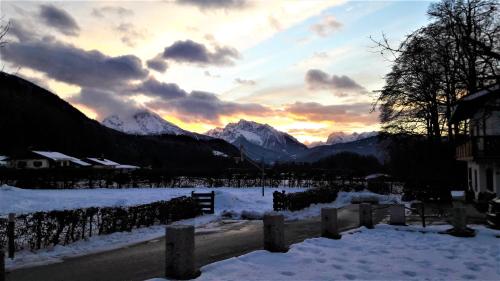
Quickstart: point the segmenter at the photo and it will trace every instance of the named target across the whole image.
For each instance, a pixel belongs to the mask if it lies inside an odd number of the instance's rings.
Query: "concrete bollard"
[[[191,279],[199,276],[200,272],[196,267],[194,249],[195,251],[194,226],[182,225],[171,225],[166,227],[166,247],[165,270],[166,277],[177,279]]]
[[[271,252],[286,252],[288,249],[285,243],[284,220],[284,216],[276,213],[268,213],[263,216],[264,238],[264,249]]]
[[[372,209],[370,203],[363,203],[359,204],[359,222],[360,226],[364,226],[371,229],[372,227],[373,229]]]
[[[452,224],[455,230],[459,231],[463,231],[466,230],[467,226],[467,224],[466,209],[463,207],[456,207],[458,208],[453,208],[453,213]]]
[[[337,208],[322,208],[321,211],[321,233],[322,237],[324,237],[334,239],[339,239],[342,237],[339,233],[338,221],[337,212]]]
[[[5,281],[6,279],[5,261],[5,256],[4,249],[2,248],[0,248],[0,281]]]
[[[391,205],[390,208],[390,224],[393,225],[404,225],[406,224],[405,217],[405,206],[402,204],[398,204],[394,205]]]

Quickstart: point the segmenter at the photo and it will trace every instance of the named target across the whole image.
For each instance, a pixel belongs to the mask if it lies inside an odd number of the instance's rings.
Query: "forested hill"
[[[181,169],[202,170],[206,167],[213,169],[227,167],[233,165],[230,157],[214,156],[213,150],[222,152],[230,156],[239,154],[237,148],[223,140],[215,139],[198,140],[188,136],[175,136],[171,135],[153,136],[142,136],[128,135],[103,126],[96,121],[88,118],[81,112],[54,94],[24,79],[0,71],[0,154],[11,154],[28,149],[49,150],[58,151],[79,157],[94,156],[104,156],[125,163],[143,165],[153,165],[157,167]]]

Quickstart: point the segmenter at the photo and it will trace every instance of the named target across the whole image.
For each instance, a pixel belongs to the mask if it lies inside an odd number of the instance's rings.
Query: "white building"
[[[140,167],[132,165],[121,164],[111,160],[104,158],[88,158],[85,160],[92,164],[93,168],[109,169],[126,170],[132,170],[139,169]]]
[[[474,191],[475,197],[477,200],[480,193],[500,196],[500,85],[498,84],[487,89],[466,96],[459,101],[452,115],[451,123],[466,122],[467,138],[465,142],[457,146],[456,156],[457,160],[466,161],[468,172],[468,185],[470,190]]]
[[[9,168],[26,169],[37,169],[52,168],[75,167],[90,167],[91,164],[74,157],[58,152],[50,151],[31,151],[18,155],[9,159],[8,164]]]

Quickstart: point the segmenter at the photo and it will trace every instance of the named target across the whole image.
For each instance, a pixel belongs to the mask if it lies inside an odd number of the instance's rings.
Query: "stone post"
[[[459,231],[463,231],[466,230],[467,226],[467,224],[466,209],[463,207],[456,207],[458,208],[453,208],[453,213],[452,224],[455,230]]]
[[[396,204],[390,206],[390,224],[393,225],[404,225],[406,224],[405,217],[405,206],[402,204]]]
[[[276,213],[268,213],[263,216],[264,238],[264,249],[271,252],[285,252],[288,250],[285,242],[284,221],[284,216]]]
[[[200,273],[196,267],[194,249],[195,251],[194,226],[182,225],[171,225],[166,227],[166,248],[165,271],[166,277],[177,279],[191,279],[197,277]]]
[[[339,239],[342,237],[339,233],[338,221],[337,212],[337,208],[322,208],[321,211],[321,233],[322,237],[324,237],[334,239]]]
[[[364,226],[371,229],[372,227],[373,229],[372,209],[370,203],[363,203],[359,204],[359,222],[360,226]]]

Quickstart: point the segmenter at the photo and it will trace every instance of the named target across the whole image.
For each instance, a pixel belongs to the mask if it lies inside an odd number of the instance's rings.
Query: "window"
[[[487,170],[486,168],[486,189],[489,191],[493,191],[493,170],[492,168],[488,168]]]
[[[477,191],[478,191],[478,180],[477,173],[477,169],[474,169],[474,190]]]
[[[42,161],[34,161],[33,164],[34,167],[38,168],[42,167],[43,163]]]

